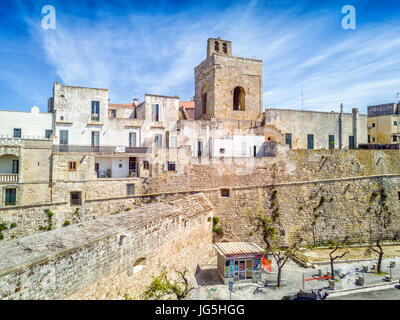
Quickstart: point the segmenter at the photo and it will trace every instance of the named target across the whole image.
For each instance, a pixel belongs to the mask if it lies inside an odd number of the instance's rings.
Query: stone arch
[[[227,44],[225,43],[224,42],[222,47],[223,49],[223,53],[227,53]]]
[[[245,109],[245,91],[243,87],[239,86],[238,86],[234,88],[233,95],[233,110],[237,110],[244,111]]]
[[[19,157],[13,154],[4,154],[0,156],[0,174],[7,174],[14,173],[15,169],[14,170],[15,163],[14,165],[14,160],[18,161],[17,162],[17,166],[15,174],[19,172]]]
[[[219,43],[220,42],[216,41],[214,43],[214,50],[217,52],[219,52]]]

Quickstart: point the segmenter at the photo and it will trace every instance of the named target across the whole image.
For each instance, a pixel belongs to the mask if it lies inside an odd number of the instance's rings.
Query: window
[[[62,116],[60,116],[60,121],[63,121],[64,119],[64,117]]]
[[[15,205],[16,203],[16,189],[14,188],[10,189],[5,189],[5,205]]]
[[[164,171],[177,171],[177,167],[178,167],[176,162],[164,162]]]
[[[310,149],[314,149],[314,135],[312,134],[308,134],[307,137],[307,148]]]
[[[129,146],[132,147],[136,147],[136,132],[130,132],[129,135]]]
[[[154,137],[154,142],[156,147],[162,147],[162,135],[160,134],[156,134]]]
[[[76,161],[69,161],[68,164],[68,170],[71,171],[76,171],[77,165]]]
[[[393,136],[393,142],[397,142],[398,141],[397,136]]]
[[[398,200],[400,200],[400,190],[398,193]]]
[[[174,162],[168,162],[168,171],[176,171],[176,163]]]
[[[16,138],[21,138],[21,129],[19,128],[14,128],[14,133],[13,137]]]
[[[207,113],[207,95],[205,92],[202,96],[202,112],[203,114]]]
[[[335,147],[335,136],[333,135],[329,135],[329,149],[334,149]]]
[[[98,101],[91,101],[91,120],[94,120],[99,121],[100,117],[99,110],[100,102]]]
[[[145,170],[149,170],[149,162],[147,161],[143,161],[143,169]]]
[[[198,157],[201,157],[202,155],[203,145],[202,141],[198,141],[198,149],[197,147],[198,151]]]
[[[51,136],[53,132],[53,130],[45,130],[45,137],[46,139],[50,139]]]
[[[247,150],[246,142],[242,142],[242,155],[246,155],[246,150],[247,152],[246,148]]]
[[[375,123],[372,123],[372,127],[375,127]]]
[[[127,184],[126,187],[128,197],[130,195],[135,195],[135,184]]]
[[[225,149],[224,148],[220,148],[219,151],[221,153],[225,153]]]
[[[111,116],[112,118],[116,118],[116,110],[112,109],[111,112]]]
[[[227,53],[227,44],[225,43],[223,43],[223,52],[226,53]]]
[[[244,111],[245,109],[245,92],[243,88],[241,87],[237,87],[234,89],[233,96],[233,110],[237,110]]]
[[[368,135],[368,143],[370,143],[370,135]]]
[[[170,139],[170,147],[173,148],[177,148],[177,137],[175,136],[171,136]]]
[[[19,172],[19,160],[13,160],[12,163],[13,161],[12,172],[14,174],[18,174]]]
[[[394,126],[397,126],[397,121],[394,121]]]
[[[161,117],[160,119],[160,106],[159,104],[155,104],[153,105],[152,114],[152,121],[155,122],[160,121]]]
[[[214,50],[218,52],[219,52],[219,45],[218,41],[215,41],[214,44]]]
[[[285,133],[285,144],[289,146],[290,149],[292,149],[292,134],[290,133]]]
[[[79,192],[70,192],[70,204],[73,205],[81,205],[82,202],[81,195],[83,193]]]
[[[59,131],[60,135],[60,145],[67,145],[68,143],[68,130],[61,130]]]
[[[230,195],[230,190],[228,189],[220,189],[220,193],[221,197],[229,197]]]
[[[372,141],[375,142],[375,137],[372,137]]]

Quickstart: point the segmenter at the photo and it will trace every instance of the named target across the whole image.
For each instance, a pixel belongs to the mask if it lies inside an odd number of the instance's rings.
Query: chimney
[[[139,102],[140,101],[136,98],[133,99],[133,104],[135,107],[138,106]]]

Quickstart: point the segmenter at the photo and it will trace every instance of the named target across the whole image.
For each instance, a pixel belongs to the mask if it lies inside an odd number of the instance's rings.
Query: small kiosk
[[[263,249],[256,244],[251,242],[223,242],[221,243],[215,243],[214,247],[217,253],[217,266],[218,274],[223,283],[226,284],[230,281],[249,281],[256,282],[261,280],[261,261],[263,254]]]

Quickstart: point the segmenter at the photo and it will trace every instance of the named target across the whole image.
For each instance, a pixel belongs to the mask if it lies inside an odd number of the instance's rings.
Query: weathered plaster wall
[[[189,269],[190,280],[194,281],[193,274],[198,263],[205,262],[212,252],[211,218],[213,214],[211,204],[202,195],[194,195],[166,204],[154,204],[141,209],[130,211],[122,214],[100,219],[54,231],[0,244],[0,299],[107,299],[122,298],[125,292],[138,299],[144,287],[150,283],[152,275],[158,275],[163,266],[180,270],[185,267]]]

